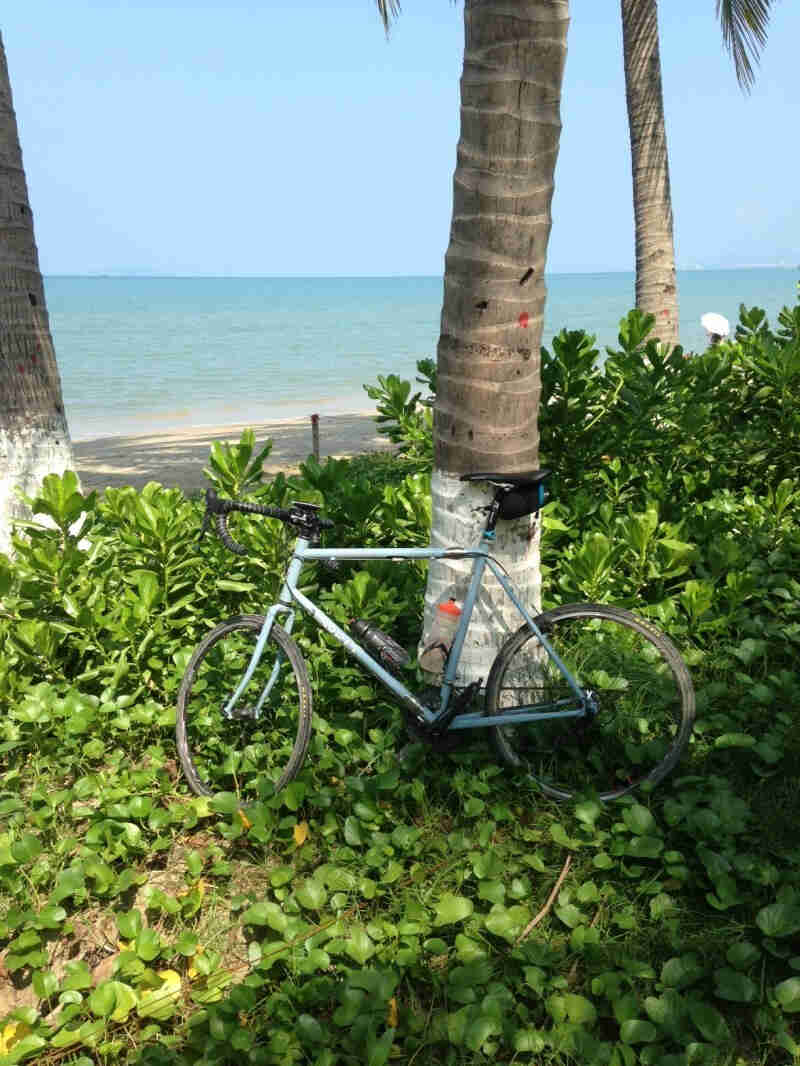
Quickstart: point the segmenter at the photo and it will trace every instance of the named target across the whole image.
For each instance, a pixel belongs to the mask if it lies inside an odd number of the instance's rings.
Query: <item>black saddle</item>
[[[461,475],[460,480],[464,482],[475,481],[484,481],[494,486],[496,490],[495,496],[496,518],[511,520],[538,513],[546,498],[546,493],[543,483],[551,473],[549,468],[512,474],[500,473],[473,473]],[[489,528],[494,529],[493,523]]]
[[[548,469],[543,469],[512,474],[508,473],[474,473],[464,474],[459,477],[462,482],[475,481],[485,481],[500,486],[522,489],[537,485],[545,480],[552,472]]]

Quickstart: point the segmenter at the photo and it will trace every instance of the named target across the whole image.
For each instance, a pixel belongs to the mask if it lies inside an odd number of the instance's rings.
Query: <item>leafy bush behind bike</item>
[[[27,1007],[32,1039],[52,1040],[56,1058],[84,1024],[88,1042],[105,1023],[109,1062],[124,1028],[141,1044],[179,1033],[185,1060],[238,1061],[251,1037],[269,1061],[323,1061],[329,1050],[356,1064],[378,1054],[410,1059],[418,1052],[478,1062],[527,1054],[555,1061],[732,1062],[756,1045],[777,1062],[798,1054],[792,1018],[800,1003],[791,938],[797,931],[800,875],[792,828],[796,793],[800,550],[796,470],[798,313],[786,313],[773,333],[758,312],[744,312],[735,343],[687,361],[649,346],[646,320],[629,315],[606,372],[586,334],[562,334],[544,368],[543,459],[557,470],[553,499],[545,508],[543,548],[551,601],[595,596],[642,607],[660,621],[692,661],[700,714],[690,762],[665,790],[611,812],[588,800],[571,811],[525,801],[482,758],[430,763],[415,781],[393,768],[392,717],[376,688],[313,628],[297,630],[313,674],[318,723],[304,775],[246,826],[175,796],[170,705],[190,648],[220,618],[257,608],[275,593],[290,541],[280,524],[237,515],[236,535],[254,550],[234,560],[213,537],[196,544],[202,503],[157,485],[81,497],[71,476],[46,479],[35,505],[57,528],[29,524],[16,537],[16,560],[0,559],[0,745],[2,753],[1,930],[5,967],[20,985],[31,981],[43,1005],[60,983],[43,962],[47,948],[90,908],[113,910],[129,967],[92,992],[85,962],[67,962],[71,1020],[53,1037],[48,1018]],[[429,473],[414,455],[304,463],[298,475],[265,479],[251,437],[218,449],[209,465],[212,484],[272,504],[314,498],[342,523],[342,543],[428,542]],[[423,568],[377,564],[336,574],[310,568],[305,576],[337,619],[364,614],[412,646],[424,579]],[[197,935],[249,858],[254,885],[231,903],[253,959],[287,945],[308,915],[339,917],[335,937],[309,954],[296,944],[297,961],[253,966],[245,986],[225,990],[221,954]],[[188,969],[182,988],[208,1005],[209,1021],[181,1029],[169,999],[155,1021],[147,1012],[158,965]],[[146,905],[132,895],[171,852],[174,836],[188,867],[174,893],[149,886]],[[568,850],[574,864],[540,935],[513,945],[558,873]],[[362,909],[352,922],[342,917],[345,886]],[[126,995],[141,1008],[120,1026]],[[164,1062],[174,1049],[156,1046],[151,1062]]]

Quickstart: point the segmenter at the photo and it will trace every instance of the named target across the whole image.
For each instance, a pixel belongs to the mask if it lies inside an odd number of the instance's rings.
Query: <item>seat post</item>
[[[494,497],[488,511],[487,523],[483,535],[483,539],[491,541],[495,539],[495,531],[500,509],[500,504],[505,491],[498,486],[495,491]]]

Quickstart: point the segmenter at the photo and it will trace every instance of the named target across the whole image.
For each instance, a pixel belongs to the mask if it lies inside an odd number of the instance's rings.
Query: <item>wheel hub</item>
[[[228,711],[223,703],[222,710],[223,717],[229,720],[257,720],[259,716],[258,709],[254,706],[236,706]]]
[[[600,709],[598,694],[593,689],[586,689],[583,693],[583,698],[584,708],[587,716],[591,721],[596,717]]]

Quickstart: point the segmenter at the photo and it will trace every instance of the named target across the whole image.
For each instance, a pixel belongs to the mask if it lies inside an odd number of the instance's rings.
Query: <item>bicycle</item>
[[[694,689],[686,666],[671,641],[652,624],[623,609],[584,602],[558,607],[532,617],[491,549],[497,522],[539,513],[549,470],[517,474],[478,473],[463,475],[461,481],[483,481],[495,490],[479,545],[473,548],[319,548],[321,530],[334,528],[313,503],[293,503],[289,510],[219,498],[208,489],[201,537],[214,515],[219,538],[235,555],[247,552],[228,532],[227,517],[232,512],[266,516],[284,522],[298,534],[278,598],[263,615],[236,616],[214,627],[197,646],[186,668],[178,696],[176,734],[179,758],[191,789],[200,796],[232,791],[243,808],[262,797],[266,781],[277,792],[296,776],[305,758],[312,727],[312,695],[305,661],[291,634],[298,608],[306,613],[395,695],[405,709],[408,732],[437,750],[448,750],[473,729],[488,730],[498,757],[507,765],[526,772],[546,795],[562,800],[589,793],[611,801],[639,787],[656,785],[677,764],[689,741],[695,714]],[[472,569],[460,618],[439,684],[429,693],[414,693],[404,682],[395,659],[366,650],[297,587],[303,566],[314,561],[338,567],[343,561],[444,559],[472,559]],[[485,569],[489,568],[520,614],[523,624],[503,642],[486,679],[483,710],[471,709],[483,682],[455,686],[459,660]],[[259,692],[257,700],[244,701],[245,692]]]

